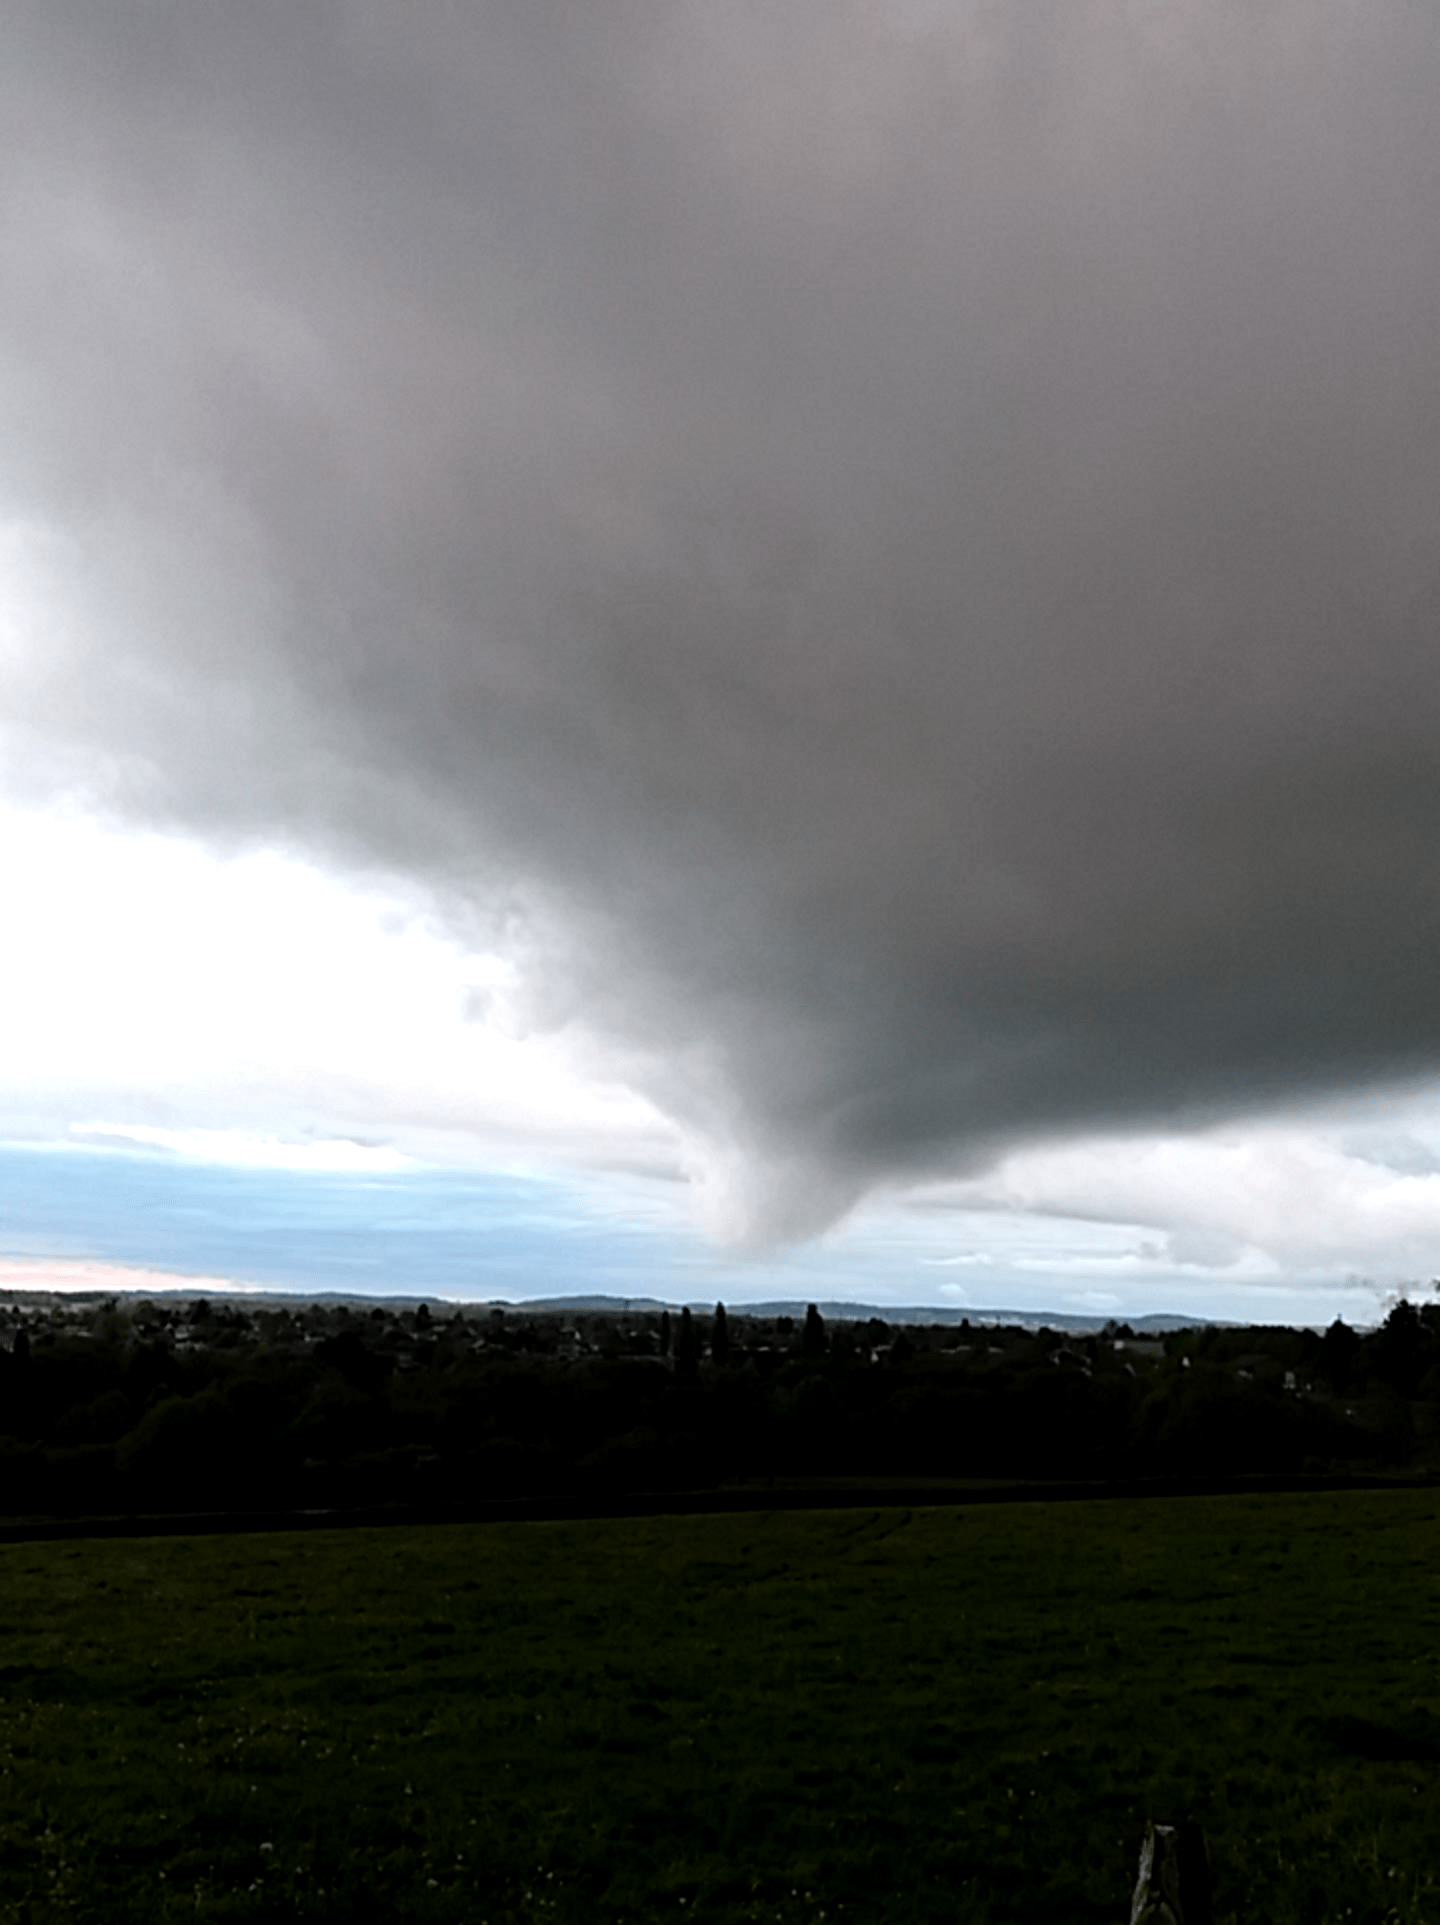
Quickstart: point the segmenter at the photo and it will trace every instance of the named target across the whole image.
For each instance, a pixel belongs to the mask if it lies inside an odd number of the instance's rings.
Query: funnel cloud
[[[1189,1127],[1430,1073],[1440,1064],[1440,382],[1439,21],[1427,5],[1064,2],[619,4],[327,0],[294,6],[15,0],[0,36],[7,160],[0,183],[0,506],[50,598],[0,653],[10,786],[235,845],[270,844],[423,885],[455,930],[520,958],[536,1025],[577,1025],[701,1146],[715,1217],[757,1240],[817,1232],[873,1187],[978,1171],[1016,1145],[1069,1131]]]

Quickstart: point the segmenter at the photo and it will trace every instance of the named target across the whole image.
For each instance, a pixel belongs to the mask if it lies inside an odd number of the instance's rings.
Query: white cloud
[[[260,1287],[235,1281],[220,1275],[185,1275],[134,1265],[82,1259],[0,1257],[0,1290],[63,1292],[99,1292],[221,1291],[230,1294],[252,1293]]]
[[[236,1130],[198,1129],[169,1129],[153,1126],[98,1123],[72,1124],[71,1134],[100,1144],[159,1149],[187,1159],[247,1168],[365,1174],[390,1173],[412,1167],[414,1160],[391,1148],[341,1139],[298,1142]]]
[[[194,1157],[376,1166],[380,1158],[675,1164],[674,1136],[646,1103],[611,1079],[578,1033],[525,1033],[512,963],[499,954],[473,954],[437,931],[414,896],[397,887],[354,888],[275,851],[221,856],[179,839],[114,830],[76,813],[0,809],[0,895],[8,938],[0,949],[0,1129],[62,1138],[77,1125]]]
[[[1137,1135],[1042,1145],[1016,1150],[985,1176],[931,1189],[924,1194],[966,1210],[1129,1227],[1133,1237],[1125,1264],[1258,1283],[1287,1277],[1344,1284],[1360,1275],[1384,1288],[1427,1278],[1440,1266],[1440,1169],[1400,1168],[1361,1147],[1376,1137],[1356,1130],[1357,1117],[1377,1107],[1374,1096],[1363,1106],[1345,1106],[1194,1135]],[[1420,1151],[1427,1130],[1440,1134],[1440,1093],[1413,1091],[1394,1097],[1390,1140]]]

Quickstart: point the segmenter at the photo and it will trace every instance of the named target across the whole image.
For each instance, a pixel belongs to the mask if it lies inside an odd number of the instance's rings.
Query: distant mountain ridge
[[[255,1309],[293,1307],[301,1304],[342,1305],[399,1312],[431,1304],[467,1311],[501,1310],[529,1314],[678,1314],[684,1305],[647,1296],[579,1295],[527,1299],[449,1298],[436,1294],[318,1292],[251,1289],[229,1291],[198,1285],[151,1291],[93,1289],[57,1292],[31,1289],[0,1289],[0,1303],[68,1302],[98,1304],[112,1300],[170,1302],[189,1297]],[[900,1306],[830,1300],[816,1302],[816,1309],[829,1322],[878,1320],[895,1325],[942,1324],[1058,1330],[1082,1334],[1122,1323],[1136,1335],[1206,1327],[1240,1327],[1227,1320],[1171,1313],[1091,1315],[1074,1311],[940,1306]],[[730,1301],[725,1307],[732,1317],[804,1319],[810,1300],[794,1299],[750,1303]],[[712,1307],[707,1302],[688,1306],[702,1316]]]
[[[939,1306],[891,1306],[831,1300],[815,1302],[821,1317],[835,1321],[867,1321],[873,1318],[892,1324],[962,1324],[1054,1329],[1081,1332],[1100,1331],[1108,1325],[1122,1322],[1134,1332],[1162,1332],[1211,1326],[1223,1320],[1174,1313],[1152,1313],[1140,1316],[1092,1315],[1073,1311]],[[677,1311],[682,1306],[647,1297],[625,1298],[601,1295],[529,1299],[502,1306],[530,1312],[581,1313],[657,1313],[663,1310]],[[732,1317],[805,1317],[810,1299],[729,1303],[725,1306]]]

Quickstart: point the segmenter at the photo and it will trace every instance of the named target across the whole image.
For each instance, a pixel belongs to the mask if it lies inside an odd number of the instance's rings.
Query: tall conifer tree
[[[729,1359],[729,1338],[727,1314],[723,1303],[717,1303],[711,1333],[711,1351],[713,1360],[717,1367],[724,1367]]]

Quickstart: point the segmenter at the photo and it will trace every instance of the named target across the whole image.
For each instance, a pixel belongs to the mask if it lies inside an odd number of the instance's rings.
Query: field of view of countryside
[[[1210,1326],[1155,1334],[1116,1324],[1086,1333],[962,1322],[903,1325],[809,1314],[763,1318],[713,1311],[546,1311],[490,1307],[14,1297],[0,1307],[0,1483],[9,1515],[394,1506],[462,1511],[529,1500],[600,1504],[622,1496],[922,1478],[1085,1482],[1423,1474],[1440,1468],[1440,1305],[1399,1303],[1375,1331]]]
[[[1440,1917],[1432,1838],[1440,1767],[1440,1494],[1434,1486],[1438,1319],[1403,1305],[1376,1332],[1201,1328],[1157,1335],[740,1315],[14,1298],[4,1309],[6,1527],[0,1549],[0,1915],[26,1921],[191,1918],[555,1922],[1124,1921],[1148,1821],[1198,1823],[1209,1842],[1221,1925],[1408,1925]]]

